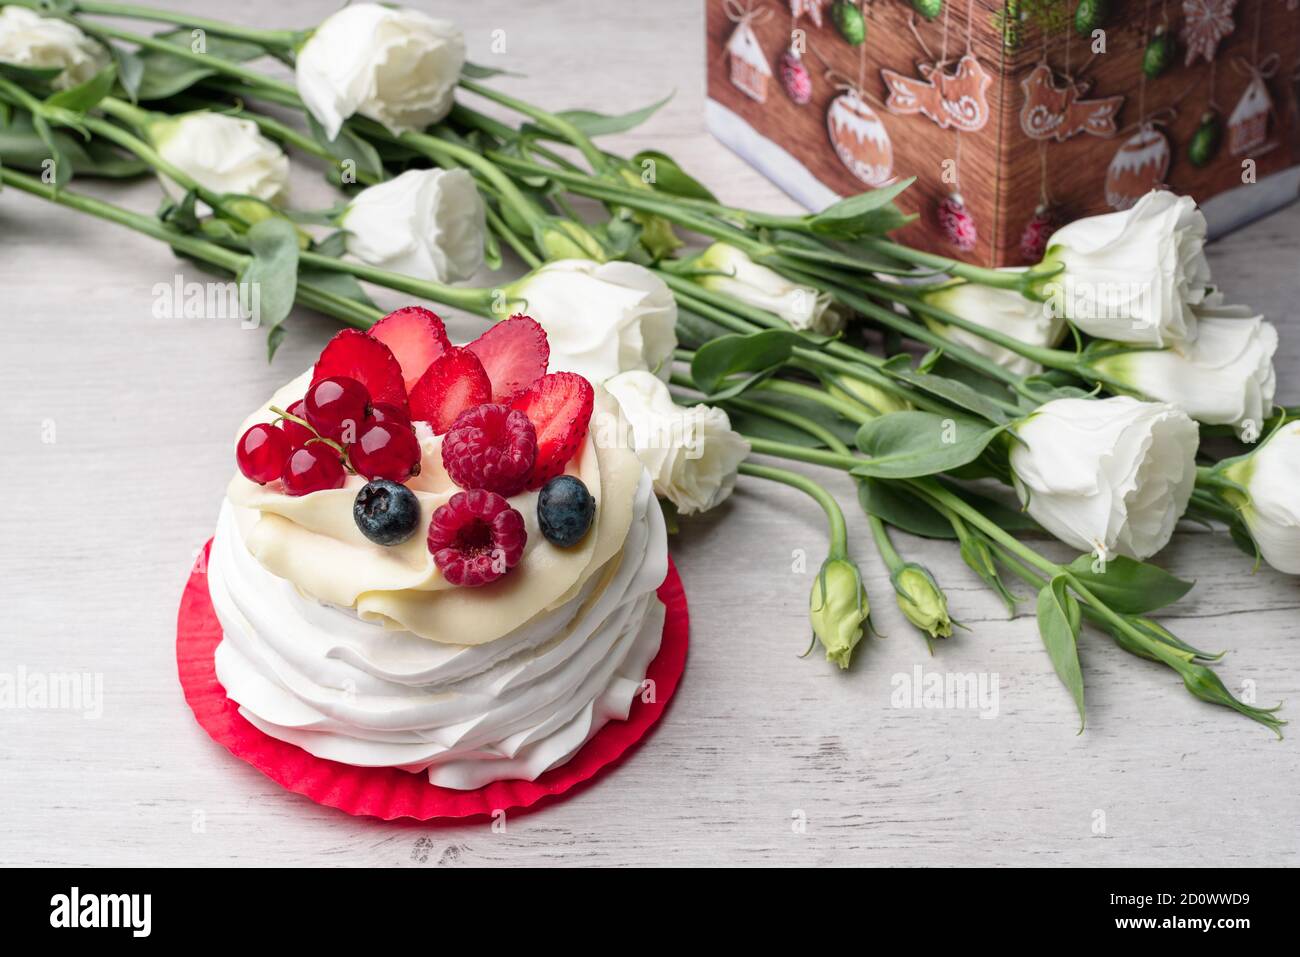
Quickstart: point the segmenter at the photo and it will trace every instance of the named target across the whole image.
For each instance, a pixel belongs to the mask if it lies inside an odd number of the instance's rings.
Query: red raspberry
[[[456,484],[466,489],[483,489],[507,497],[516,494],[524,489],[534,464],[537,448],[535,429],[527,415],[499,404],[483,404],[460,414],[444,438],[442,449],[443,464],[448,474]]]
[[[427,543],[437,565],[446,580],[457,586],[476,587],[494,581],[520,562],[527,538],[523,517],[501,495],[482,489],[458,492],[435,511],[430,521]]]

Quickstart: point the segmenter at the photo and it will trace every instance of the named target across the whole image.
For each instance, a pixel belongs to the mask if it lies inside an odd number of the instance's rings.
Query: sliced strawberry
[[[369,329],[369,335],[387,345],[401,366],[405,385],[409,392],[432,362],[451,347],[443,322],[438,315],[423,307],[409,306],[390,313]]]
[[[594,391],[590,383],[580,375],[568,372],[557,372],[543,376],[512,400],[511,407],[525,413],[534,426],[537,443],[536,457],[527,488],[538,489],[550,479],[562,473],[566,465],[578,450],[587,433],[594,405]]]
[[[475,354],[464,348],[451,347],[434,361],[412,389],[410,395],[410,408],[412,421],[428,421],[436,435],[448,431],[458,416],[464,411],[490,401],[491,385],[483,366]]]
[[[546,373],[550,349],[545,331],[534,319],[523,315],[516,315],[493,326],[466,347],[475,353],[481,361],[493,387],[493,403],[506,403]]]
[[[334,336],[322,351],[313,371],[312,382],[334,376],[350,377],[365,386],[373,403],[388,402],[403,409],[407,408],[407,393],[400,364],[385,344],[356,329],[344,329]]]

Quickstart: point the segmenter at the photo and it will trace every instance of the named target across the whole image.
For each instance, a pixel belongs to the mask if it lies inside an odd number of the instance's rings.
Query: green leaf
[[[299,252],[297,231],[293,224],[281,218],[270,218],[257,223],[250,228],[247,234],[252,259],[238,277],[241,284],[256,285],[256,297],[249,300],[258,304],[260,322],[268,328],[268,359],[272,357],[283,336],[277,329],[292,309],[296,292]]]
[[[916,535],[928,538],[950,540],[957,537],[951,523],[927,503],[911,495],[895,484],[866,476],[857,480],[859,504],[865,513],[875,516],[887,524]]]
[[[347,231],[339,229],[313,244],[313,252],[333,258],[338,258],[346,252]]]
[[[1084,729],[1085,713],[1083,680],[1077,650],[1077,638],[1080,630],[1081,612],[1078,602],[1068,590],[1066,577],[1058,574],[1040,590],[1037,602],[1037,617],[1040,634],[1058,676],[1073,697],[1081,719],[1080,734]]]
[[[894,199],[915,181],[915,176],[886,187],[863,192],[839,201],[805,220],[810,229],[819,234],[848,239],[868,235],[881,235],[905,223],[905,217],[893,203]]]
[[[143,65],[143,73],[137,93],[139,100],[160,100],[176,95],[210,76],[216,75],[217,71],[168,53],[150,49],[144,51],[139,55]],[[265,50],[257,45],[216,36],[210,33],[205,36],[205,49],[207,53],[221,59],[243,62],[253,60],[265,55]],[[191,50],[193,41],[190,29],[183,28],[159,33],[156,38]]]
[[[303,265],[298,272],[298,283],[309,285],[318,290],[351,300],[373,308],[378,308],[355,277],[350,274]]]
[[[1194,583],[1179,578],[1154,565],[1117,555],[1103,564],[1100,571],[1094,569],[1095,558],[1091,555],[1082,555],[1067,567],[1081,584],[1114,610],[1126,614],[1146,614],[1178,601],[1193,587]]]
[[[462,67],[461,75],[469,79],[485,79],[497,76],[524,76],[522,74],[466,61]]]
[[[329,139],[323,126],[308,112],[306,117],[312,138],[335,159],[341,163],[350,161],[355,164],[357,175],[383,181],[385,175],[382,160],[375,146],[345,125],[334,140]]]
[[[57,190],[70,182],[75,171],[72,161],[61,145],[63,141],[50,127],[46,120],[40,115],[32,115],[33,129],[46,150],[46,155],[38,164],[43,180],[47,178],[49,170],[54,174],[49,179]],[[52,167],[47,164],[52,161]]]
[[[915,272],[915,267],[910,264],[875,251],[854,248],[849,244],[839,242],[828,237],[815,237],[787,230],[774,230],[769,232],[768,237],[778,254],[791,258],[806,260],[822,266],[834,265],[858,272],[869,272],[896,275],[907,275]],[[780,258],[767,257],[761,260],[776,269],[782,264]]]
[[[806,344],[805,338],[792,331],[772,329],[750,334],[728,334],[706,343],[698,349],[691,366],[692,379],[697,387],[706,394],[714,393],[725,379],[734,374],[768,372],[777,368],[789,359],[794,348]]]
[[[125,50],[113,43],[109,47],[117,69],[118,81],[124,91],[133,103],[138,102],[139,89],[144,75],[145,63],[139,54]]]
[[[737,408],[733,405],[727,404],[726,409],[732,428],[748,436],[809,448],[821,448],[823,443],[802,429],[764,415]]]
[[[638,152],[632,159],[638,175],[644,177],[647,170],[653,174],[648,184],[658,191],[674,195],[716,202],[716,197],[708,188],[686,173],[678,163],[665,153],[651,150]],[[647,168],[647,163],[653,164]]]
[[[45,88],[64,71],[62,67],[28,67],[10,63],[0,60],[0,75],[18,82],[26,87]]]
[[[1043,533],[1042,527],[1023,509],[1010,507],[1002,502],[974,491],[967,486],[941,478],[940,483],[947,489],[978,509],[987,517],[1005,531],[1018,534],[1027,533]]]
[[[884,364],[884,371],[892,377],[940,399],[964,411],[972,413],[994,424],[1003,424],[1009,422],[1009,416],[990,398],[963,382],[933,373],[913,371],[910,367],[911,357],[907,355],[898,355]]]
[[[150,168],[144,161],[120,152],[102,140],[94,139],[84,142],[62,130],[51,130],[47,129],[58,147],[58,151],[71,165],[73,173],[78,176],[96,176],[108,178],[128,178],[148,172]],[[34,128],[31,115],[25,112],[15,113],[7,125],[0,126],[0,161],[16,169],[41,172],[43,160],[51,158],[50,148]]]
[[[705,343],[729,333],[724,327],[679,305],[678,311],[677,332],[680,344],[683,348],[697,349]]]
[[[81,84],[53,94],[44,101],[46,106],[64,109],[79,113],[84,113],[91,109],[112,91],[117,77],[117,69],[115,63],[111,65]]]
[[[592,138],[603,135],[619,133],[633,129],[644,122],[671,99],[673,93],[663,99],[640,109],[617,115],[610,115],[584,110],[565,111],[555,114],[574,126],[585,135]]]
[[[870,459],[851,471],[854,475],[893,479],[920,477],[956,469],[977,459],[993,439],[1006,428],[1002,425],[989,427],[987,423],[964,416],[947,416],[921,411],[903,411],[883,416],[862,426],[856,437],[858,448]]]

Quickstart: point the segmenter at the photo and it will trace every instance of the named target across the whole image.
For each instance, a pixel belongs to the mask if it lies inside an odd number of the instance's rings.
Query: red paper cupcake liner
[[[667,609],[661,649],[648,668],[647,677],[655,684],[655,700],[648,703],[636,696],[627,721],[611,720],[566,763],[545,772],[534,781],[502,780],[468,792],[429,784],[427,776],[389,768],[362,768],[316,757],[294,745],[272,738],[243,718],[215,674],[214,653],[223,633],[210,600],[206,572],[210,539],[192,570],[181,599],[177,631],[177,661],[182,690],[199,723],[213,740],[288,790],[352,815],[424,821],[462,819],[527,808],[565,795],[614,764],[633,748],[662,716],[683,673],[688,645],[688,610],[678,571],[670,560],[667,577],[657,592]]]

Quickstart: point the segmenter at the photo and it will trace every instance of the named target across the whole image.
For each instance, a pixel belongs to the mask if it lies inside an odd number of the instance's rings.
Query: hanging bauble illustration
[[[948,242],[961,252],[970,252],[975,248],[978,236],[975,221],[959,193],[954,192],[939,203],[937,210],[938,222]]]
[[[1167,32],[1163,26],[1157,26],[1155,31],[1144,52],[1142,63],[1142,68],[1147,77],[1156,78],[1165,72],[1172,63],[1176,55],[1176,46],[1173,36]]]
[[[933,20],[943,11],[943,0],[912,0],[912,5],[915,11],[927,20]]]
[[[863,100],[856,90],[848,89],[832,100],[827,113],[827,127],[830,140],[837,156],[856,178],[872,187],[886,186],[893,177],[893,156],[892,143],[887,130],[877,114]]]
[[[844,39],[854,46],[860,45],[865,41],[866,33],[866,24],[861,9],[854,3],[849,0],[835,0],[832,9],[832,18],[838,30]]]
[[[1089,37],[1095,29],[1099,28],[1105,20],[1109,12],[1109,0],[1081,0],[1075,12],[1074,25],[1076,32],[1082,36]]]
[[[1039,204],[1030,220],[1026,223],[1019,242],[1019,251],[1023,261],[1027,263],[1036,263],[1041,261],[1045,252],[1050,238],[1056,227],[1055,219],[1050,208],[1045,204]]]
[[[779,74],[782,86],[789,98],[798,105],[804,105],[810,101],[812,94],[812,80],[811,75],[795,48],[791,46],[781,57],[779,63]]]
[[[1217,112],[1210,110],[1203,114],[1199,124],[1188,145],[1188,159],[1195,167],[1202,168],[1209,165],[1217,154],[1222,142],[1223,130],[1223,123]]]
[[[1116,210],[1124,210],[1132,207],[1146,193],[1163,185],[1169,168],[1171,157],[1168,140],[1163,133],[1150,124],[1146,124],[1136,133],[1122,144],[1109,165],[1105,179],[1105,194],[1107,203]]]

